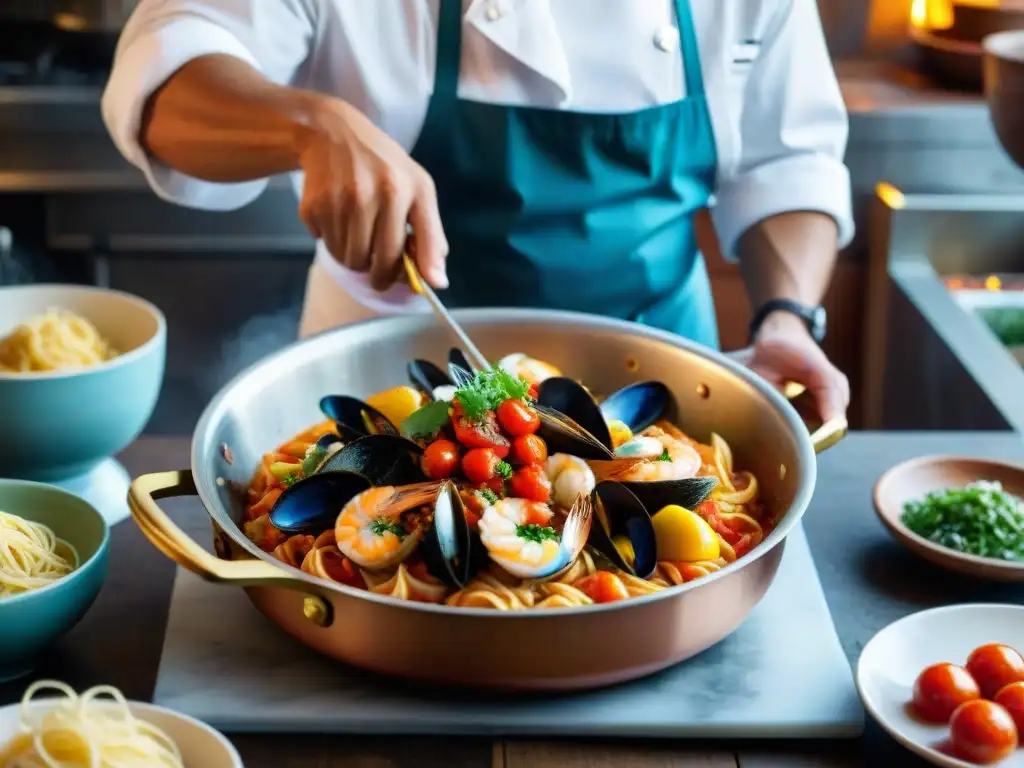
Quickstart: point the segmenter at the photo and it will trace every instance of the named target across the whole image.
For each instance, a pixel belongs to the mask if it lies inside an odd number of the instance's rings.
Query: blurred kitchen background
[[[987,32],[1024,27],[1024,0],[818,0],[850,113],[851,133],[848,155],[858,210],[859,237],[842,256],[827,305],[830,314],[827,350],[851,379],[855,398],[850,419],[856,427],[882,429],[1024,429],[1024,171],[1011,161],[997,142],[982,95],[980,40]],[[90,283],[124,289],[152,300],[167,314],[170,330],[166,386],[149,432],[187,434],[213,393],[241,368],[295,338],[312,243],[296,215],[296,200],[283,179],[243,211],[216,214],[182,209],[157,200],[138,173],[123,161],[105,134],[97,106],[119,31],[136,0],[0,0],[0,284],[52,280]],[[721,261],[712,231],[705,224],[703,246],[710,263],[724,346],[734,348],[743,344],[750,315],[737,269]]]

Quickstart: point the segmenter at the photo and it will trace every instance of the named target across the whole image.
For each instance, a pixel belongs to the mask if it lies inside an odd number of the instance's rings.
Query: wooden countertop
[[[854,433],[836,448],[821,456],[817,492],[805,519],[805,527],[844,651],[853,664],[865,642],[880,628],[907,613],[942,604],[969,601],[1024,603],[1021,592],[1008,586],[966,582],[924,563],[892,541],[871,512],[870,492],[877,475],[896,462],[927,453],[961,453],[1024,461],[1024,442],[1013,433]],[[925,764],[895,744],[871,722],[859,741],[706,743],[700,742],[520,741],[400,739],[246,735],[232,737],[248,768],[561,768],[807,768],[896,764],[909,768]],[[131,699],[150,700],[154,690],[175,566],[156,552],[130,520],[113,529],[109,575],[103,591],[87,617],[47,655],[35,676],[64,680],[80,689],[103,682],[117,686]],[[182,438],[143,438],[119,457],[132,475],[188,466],[190,442]],[[17,702],[28,681],[0,686],[0,705]],[[195,500],[167,505],[172,518],[203,513]]]

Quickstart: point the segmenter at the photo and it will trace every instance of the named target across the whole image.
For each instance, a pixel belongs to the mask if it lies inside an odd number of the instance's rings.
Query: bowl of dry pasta
[[[30,672],[39,658],[53,643],[71,630],[87,612],[98,595],[106,576],[109,545],[109,529],[102,515],[93,507],[77,496],[53,486],[28,481],[0,479],[0,646],[0,682],[18,678]]]
[[[162,313],[150,303],[127,293],[88,286],[43,284],[0,288],[0,429],[0,476],[49,482],[79,476],[124,448],[141,432],[151,416],[161,388],[165,366],[166,326]]]

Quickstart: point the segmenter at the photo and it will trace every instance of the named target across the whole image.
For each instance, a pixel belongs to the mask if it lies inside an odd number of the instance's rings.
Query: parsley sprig
[[[529,384],[500,367],[496,366],[477,373],[472,380],[456,391],[455,398],[461,406],[466,416],[472,419],[479,419],[488,411],[493,411],[506,400],[523,398],[529,393]]]
[[[380,518],[371,523],[371,530],[374,535],[381,536],[388,532],[393,534],[400,539],[404,539],[407,533],[402,527],[385,518]]]
[[[533,523],[526,525],[517,525],[516,530],[517,536],[524,539],[538,543],[548,540],[558,541],[559,537],[556,531],[552,528],[548,526],[541,526]]]

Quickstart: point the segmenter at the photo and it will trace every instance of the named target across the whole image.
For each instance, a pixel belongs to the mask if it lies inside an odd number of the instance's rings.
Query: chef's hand
[[[300,141],[300,163],[305,175],[299,214],[314,237],[323,239],[328,250],[339,263],[356,272],[369,272],[371,283],[378,291],[390,287],[402,273],[402,252],[407,246],[407,222],[412,228],[410,251],[423,277],[436,289],[447,288],[445,264],[448,248],[438,210],[435,187],[429,174],[399,145],[356,109],[339,99],[326,98],[319,102]]]
[[[776,313],[768,318],[750,347],[730,354],[731,357],[760,375],[780,390],[790,380],[804,385],[814,398],[821,418],[823,422],[845,414],[850,402],[850,389],[847,377],[831,363],[799,318],[783,313]]]

